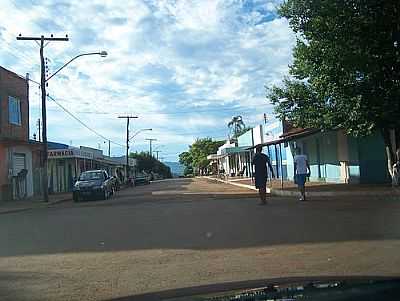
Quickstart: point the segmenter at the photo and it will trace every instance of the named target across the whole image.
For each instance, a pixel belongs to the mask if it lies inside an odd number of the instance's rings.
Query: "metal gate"
[[[27,172],[26,165],[26,161],[25,154],[15,153],[13,155],[13,198],[16,199],[21,199],[26,197],[27,193],[27,185],[26,176]]]

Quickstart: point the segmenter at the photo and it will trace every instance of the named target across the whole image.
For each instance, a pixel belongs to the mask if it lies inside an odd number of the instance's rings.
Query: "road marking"
[[[163,191],[154,191],[153,190],[152,195],[169,195],[182,194],[182,191],[176,190],[167,190]]]
[[[224,192],[218,191],[214,192],[210,191],[204,192],[187,192],[176,190],[168,190],[164,191],[154,191],[153,190],[152,195],[240,195],[243,193],[233,192],[228,192],[230,191]]]

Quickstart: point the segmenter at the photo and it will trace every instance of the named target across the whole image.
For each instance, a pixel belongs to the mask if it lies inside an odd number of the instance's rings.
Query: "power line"
[[[195,108],[189,111],[172,112],[166,113],[158,111],[148,111],[141,113],[139,112],[136,114],[141,115],[173,115],[192,114],[196,113],[213,112],[220,112],[222,111],[235,113],[240,110],[243,112],[253,111],[257,110],[253,107],[233,107],[229,108],[217,108],[200,110],[196,110]],[[78,111],[74,113],[84,114],[105,115],[120,115],[120,113],[107,112],[101,111]],[[59,98],[59,100],[69,102],[69,100]],[[264,112],[265,111],[260,110],[260,112]]]
[[[116,142],[104,136],[88,126],[71,112],[62,105],[55,99],[52,96],[48,95],[47,96],[47,97],[54,101],[58,106],[73,118],[86,128],[94,133],[98,136],[105,140],[109,141],[109,142],[119,146],[125,147],[121,144]],[[36,81],[32,80],[30,80],[34,83],[40,86]],[[53,111],[52,109],[51,111]]]
[[[106,137],[101,134],[95,130],[91,128],[82,121],[67,109],[62,105],[55,99],[49,95],[47,95],[47,97],[54,101],[60,108],[77,121],[83,126],[98,136],[107,141],[109,141],[114,144],[122,147],[126,147],[125,146]]]
[[[32,57],[31,54],[29,54],[24,50],[16,47],[12,42],[15,38],[15,35],[9,31],[5,28],[5,30],[1,32],[5,34],[3,37],[2,46],[7,46],[8,50],[13,52],[13,55],[17,54],[20,55],[19,59],[23,59],[26,62],[33,65],[38,65]],[[24,46],[26,47],[33,51],[34,47],[32,46]],[[5,36],[8,35],[8,38]]]
[[[38,64],[34,64],[34,63],[23,56],[18,56],[16,53],[19,53],[21,55],[21,53],[20,53],[14,49],[13,49],[6,44],[3,46],[5,46],[2,50],[6,52],[10,55],[14,57],[18,60],[22,61],[26,64],[36,65]]]
[[[192,132],[173,132],[171,133],[179,136],[183,136],[202,135],[213,134],[220,133],[226,130],[227,129],[223,129],[219,130],[210,131]],[[75,119],[86,127],[87,127],[79,118],[74,115],[63,106],[57,101],[49,95],[47,96],[54,101],[54,102]],[[110,140],[111,139],[106,138],[102,135],[96,132],[94,133],[100,137],[101,137],[106,140]],[[114,144],[125,147],[125,146],[118,143],[114,143],[113,141],[110,141]],[[47,109],[50,111],[55,111],[57,110]],[[37,84],[39,84],[34,81],[32,80],[33,83]]]
[[[226,109],[218,109],[198,110],[186,111],[166,113],[153,111],[147,111],[144,113],[139,113],[139,115],[168,115],[166,116],[173,115],[194,114],[198,113],[211,112],[222,112],[220,111],[227,112],[233,112],[233,113],[238,110],[240,110],[243,112],[253,111],[255,109],[253,108],[228,108]],[[105,115],[119,115],[119,113],[105,112],[85,111],[79,111],[75,113],[84,114]]]

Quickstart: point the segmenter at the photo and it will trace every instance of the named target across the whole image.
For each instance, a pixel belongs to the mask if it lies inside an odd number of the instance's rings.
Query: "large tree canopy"
[[[146,152],[142,152],[140,153],[130,153],[129,157],[137,159],[137,169],[140,171],[144,171],[149,173],[152,172],[158,173],[160,175],[164,178],[171,178],[172,176],[170,167],[167,166],[152,156],[151,156]]]
[[[400,140],[400,0],[343,0],[339,1],[325,0],[287,0],[281,6],[279,11],[280,15],[287,18],[291,27],[297,36],[297,41],[293,54],[293,63],[290,67],[290,77],[283,79],[283,85],[270,88],[267,96],[276,106],[276,112],[282,118],[288,119],[298,126],[331,129],[341,128],[356,136],[366,135],[377,129],[381,131],[387,145],[390,146],[389,130],[396,129],[398,143]],[[389,159],[394,156],[387,147]]]
[[[189,171],[200,170],[204,169],[208,166],[209,162],[207,156],[211,154],[216,153],[219,147],[225,143],[222,141],[214,141],[210,138],[202,138],[196,140],[193,144],[189,146],[189,150],[180,154],[179,156],[179,160],[181,164],[185,165],[185,173],[188,173]]]

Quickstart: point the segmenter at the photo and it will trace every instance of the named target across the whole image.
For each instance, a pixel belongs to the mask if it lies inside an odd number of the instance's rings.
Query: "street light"
[[[154,129],[150,128],[145,128],[147,129],[141,129],[135,132],[129,139],[130,140],[131,140],[139,134],[144,131],[151,131]]]
[[[166,147],[166,145],[165,145],[161,144],[163,145],[158,145],[158,146],[154,148],[154,152],[155,151],[161,148]]]
[[[108,56],[106,51],[87,53],[80,54],[71,59],[49,77],[46,80],[44,70],[43,47],[43,37],[42,35],[41,52],[41,78],[42,100],[42,110],[43,136],[42,134],[43,142],[43,162],[44,168],[42,176],[43,178],[44,192],[44,201],[48,203],[48,189],[47,185],[48,181],[47,166],[48,155],[47,138],[47,128],[46,99],[46,86],[47,82],[73,61],[80,57],[84,56],[95,55],[99,55],[102,57]]]
[[[142,132],[147,131],[151,131],[154,129],[150,128],[144,128],[146,129],[141,129],[137,131],[128,139],[128,143],[135,137]]]
[[[53,33],[49,38],[42,35],[39,37],[31,37],[23,36],[20,34],[16,38],[17,40],[30,41],[36,41],[40,47],[40,59],[41,79],[40,84],[41,91],[42,113],[42,121],[43,125],[42,127],[43,149],[42,165],[43,169],[42,176],[43,193],[44,201],[48,203],[48,186],[47,163],[48,156],[47,151],[48,151],[47,144],[47,123],[46,100],[46,83],[59,72],[69,64],[76,59],[82,56],[93,55],[99,55],[103,57],[107,56],[107,52],[103,51],[97,52],[80,54],[73,58],[56,71],[56,72],[46,79],[45,68],[44,49],[47,44],[45,45],[45,41],[49,42],[54,41],[69,41],[68,34],[63,38],[58,38],[53,36]],[[33,80],[30,81],[34,82]]]
[[[57,74],[68,65],[75,60],[80,57],[85,56],[95,55],[99,55],[104,58],[105,57],[109,54],[107,52],[103,50],[104,51],[96,52],[86,53],[80,54],[74,57],[66,63],[55,72],[49,77],[45,80],[46,82],[48,81]]]

